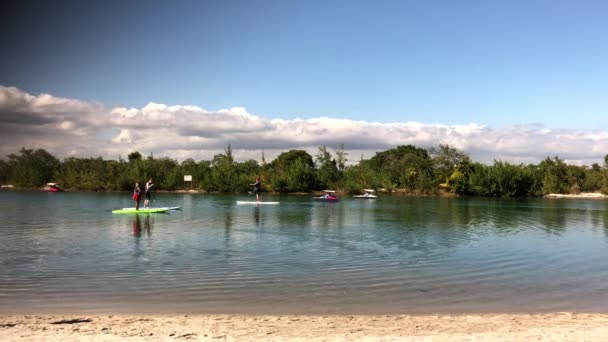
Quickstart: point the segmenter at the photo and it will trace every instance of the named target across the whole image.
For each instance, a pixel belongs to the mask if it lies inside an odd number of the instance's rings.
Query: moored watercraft
[[[317,197],[313,197],[313,200],[318,201],[335,202],[339,201],[339,198],[333,194],[336,192],[333,190],[324,190],[325,194],[321,196]]]
[[[371,189],[364,189],[362,190],[366,193],[364,194],[360,195],[356,195],[352,196],[355,198],[362,199],[376,199],[377,197],[378,196],[374,194],[375,190]]]
[[[61,192],[65,190],[61,189],[57,183],[47,183],[47,187],[44,190],[44,191],[49,192]]]

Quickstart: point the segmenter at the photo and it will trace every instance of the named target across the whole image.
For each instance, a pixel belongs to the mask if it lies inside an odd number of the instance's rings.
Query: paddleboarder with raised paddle
[[[145,189],[144,198],[145,196],[144,204],[144,208],[149,208],[151,196],[151,192],[154,185],[152,182],[152,178],[150,178],[148,182],[145,185]]]

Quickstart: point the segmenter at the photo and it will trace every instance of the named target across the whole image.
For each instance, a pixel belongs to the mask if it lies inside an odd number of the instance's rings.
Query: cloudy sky
[[[292,148],[308,149],[313,155],[319,145],[334,148],[343,143],[352,161],[405,143],[425,147],[448,144],[468,152],[476,161],[489,162],[495,159],[532,163],[554,154],[573,163],[601,163],[608,150],[608,3],[601,1],[270,1],[247,1],[80,1],[16,2],[0,10],[0,158],[24,148],[43,148],[57,156],[118,158],[134,151],[161,157],[209,159],[230,144],[238,160],[271,158]]]

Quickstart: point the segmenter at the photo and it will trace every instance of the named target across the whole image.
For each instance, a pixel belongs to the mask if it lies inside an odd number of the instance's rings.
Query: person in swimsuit
[[[152,183],[152,179],[151,177],[147,183],[146,182],[145,189],[145,195],[144,208],[149,208],[151,193],[152,188],[154,184]]]
[[[135,202],[135,209],[138,210],[139,210],[140,198],[141,190],[137,181],[133,192],[133,199]]]
[[[256,201],[260,201],[259,194],[261,187],[261,183],[259,178],[260,177],[256,178],[255,183],[251,184],[250,185],[254,187],[253,190],[256,196]]]

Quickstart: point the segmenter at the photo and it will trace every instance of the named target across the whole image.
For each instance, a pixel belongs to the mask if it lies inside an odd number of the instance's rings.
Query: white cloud
[[[131,118],[138,114],[138,110],[135,108],[115,107],[110,111],[110,115],[111,114],[119,115],[126,118]]]
[[[142,108],[111,107],[101,104],[57,97],[48,94],[30,95],[16,88],[0,86],[0,152],[2,156],[16,152],[21,148],[42,148],[59,157],[70,156],[116,158],[134,151],[182,160],[187,158],[210,159],[230,144],[237,160],[261,159],[263,150],[267,161],[290,149],[304,149],[315,155],[318,146],[336,147],[343,143],[351,160],[355,162],[362,156],[369,158],[376,152],[407,144],[425,147],[447,144],[468,152],[475,161],[490,162],[495,159],[521,163],[537,162],[548,156],[558,156],[573,163],[581,164],[602,163],[604,155],[608,154],[608,130],[585,131],[566,129],[552,129],[536,124],[496,128],[476,123],[457,125],[427,124],[419,122],[402,122],[384,123],[322,117],[310,119],[295,119],[267,118],[252,114],[242,107],[211,111],[195,106],[171,106],[151,102]]]
[[[132,131],[129,129],[120,129],[120,133],[113,138],[112,137],[112,142],[117,143],[133,143],[134,140]]]

